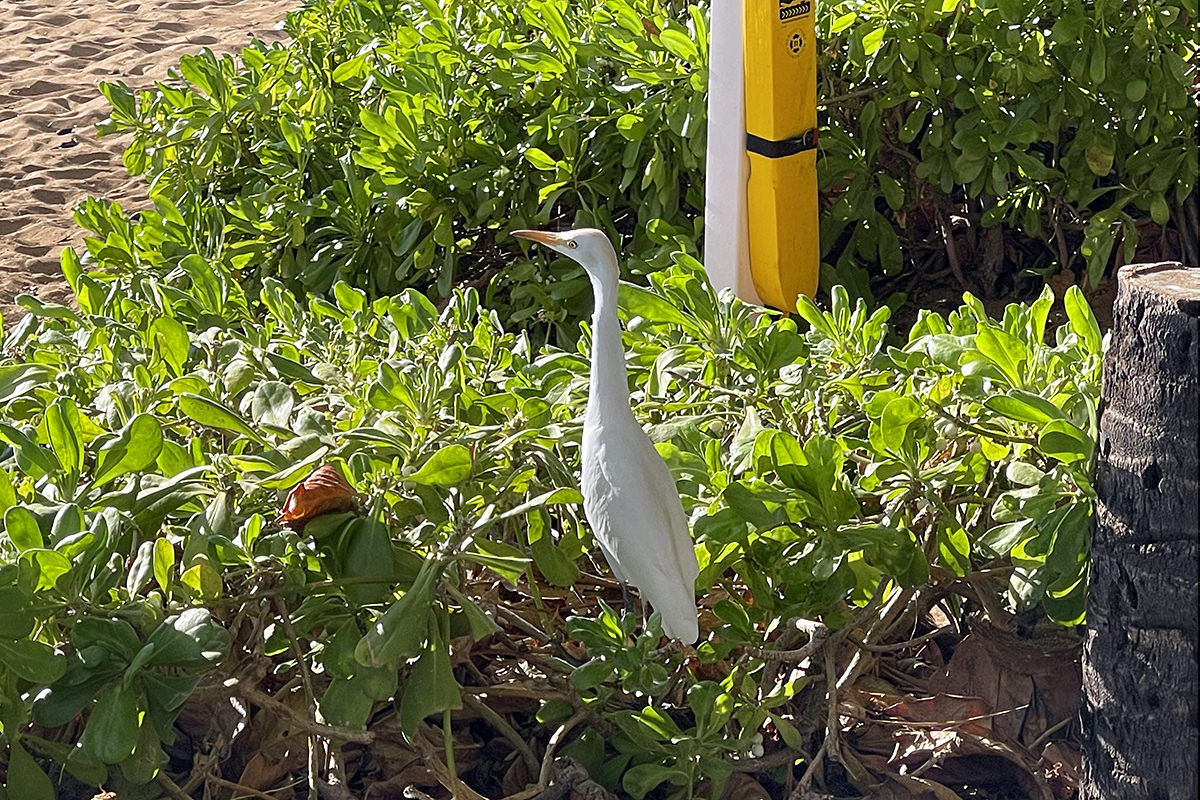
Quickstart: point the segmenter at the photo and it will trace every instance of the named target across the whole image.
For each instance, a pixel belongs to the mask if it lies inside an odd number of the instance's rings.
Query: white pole
[[[749,302],[760,303],[750,273],[746,191],[749,163],[745,148],[743,30],[744,0],[713,0],[711,8],[709,71],[708,128],[706,156],[706,185],[704,262],[709,279],[716,289],[732,288],[736,295]]]

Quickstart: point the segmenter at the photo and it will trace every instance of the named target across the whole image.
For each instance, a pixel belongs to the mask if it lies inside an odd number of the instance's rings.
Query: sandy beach
[[[10,327],[23,311],[12,299],[23,291],[53,302],[64,302],[69,294],[58,265],[62,247],[82,244],[83,234],[72,221],[72,207],[88,194],[115,200],[128,210],[147,206],[144,180],[129,176],[121,161],[127,136],[96,137],[94,125],[108,115],[108,103],[98,94],[98,82],[122,80],[137,89],[163,79],[181,55],[207,47],[217,52],[236,52],[253,38],[280,41],[285,35],[274,27],[299,0],[0,0],[0,313]]]

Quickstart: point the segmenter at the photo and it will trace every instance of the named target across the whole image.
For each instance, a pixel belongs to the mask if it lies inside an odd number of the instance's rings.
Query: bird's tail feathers
[[[673,587],[671,591],[663,592],[656,592],[654,596],[646,595],[654,610],[660,613],[664,632],[668,636],[678,639],[686,644],[694,644],[699,637],[698,614],[694,595],[689,586],[685,592],[679,587]]]

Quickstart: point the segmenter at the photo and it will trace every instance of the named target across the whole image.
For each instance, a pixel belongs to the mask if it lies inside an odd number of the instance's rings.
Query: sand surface
[[[272,42],[285,37],[273,28],[300,0],[0,0],[0,313],[8,327],[24,312],[12,299],[23,291],[48,301],[65,302],[69,295],[58,265],[62,247],[82,244],[83,233],[72,221],[72,207],[88,194],[118,201],[128,210],[147,206],[144,180],[130,176],[120,161],[128,136],[97,137],[93,125],[107,116],[109,107],[97,89],[98,82],[122,80],[137,89],[163,79],[181,55],[208,47],[219,53],[237,51],[254,37]]]

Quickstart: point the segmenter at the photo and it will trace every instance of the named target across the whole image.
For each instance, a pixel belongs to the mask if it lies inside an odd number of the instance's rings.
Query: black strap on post
[[[749,152],[769,158],[781,158],[817,148],[818,131],[814,128],[797,137],[780,140],[769,140],[750,133],[746,134],[746,148]]]

